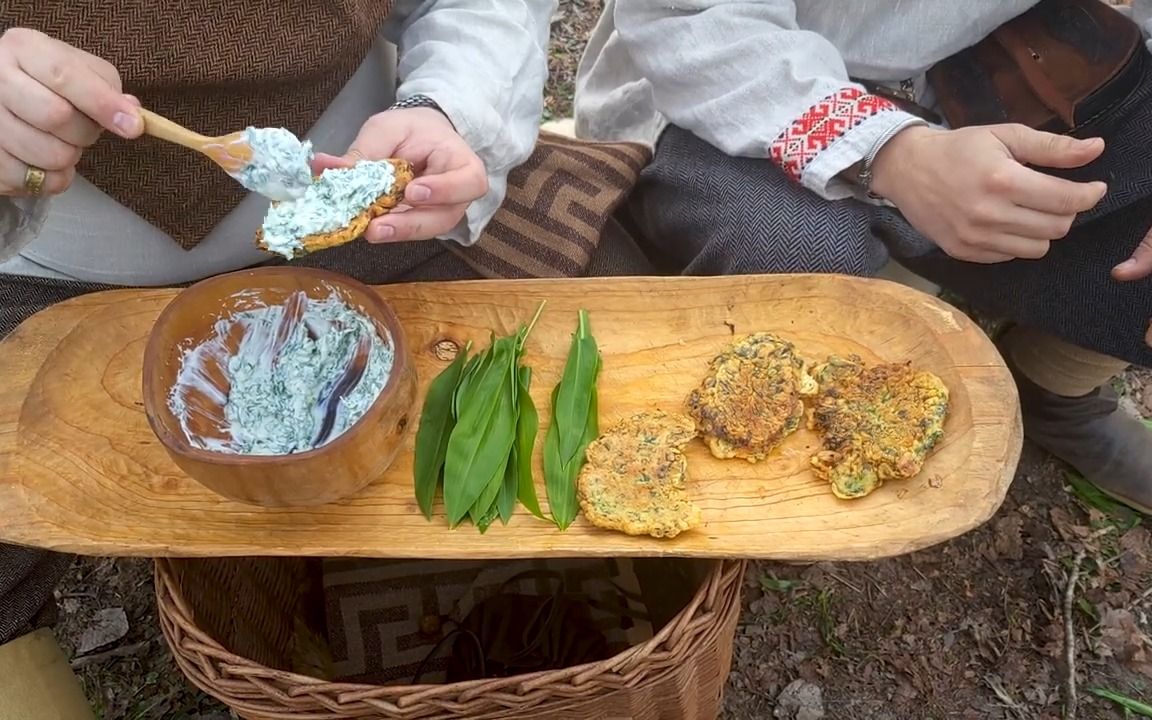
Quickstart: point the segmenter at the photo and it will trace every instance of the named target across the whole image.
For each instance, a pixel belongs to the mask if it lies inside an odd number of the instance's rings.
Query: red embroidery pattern
[[[811,161],[844,134],[865,120],[881,112],[897,109],[896,105],[887,99],[867,93],[857,88],[845,88],[815,104],[783,131],[770,146],[770,154],[773,161],[798,182],[804,170]]]

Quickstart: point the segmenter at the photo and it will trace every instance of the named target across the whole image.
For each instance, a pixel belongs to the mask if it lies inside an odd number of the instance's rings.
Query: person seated
[[[480,277],[476,264],[454,250],[473,248],[492,223],[508,193],[508,175],[534,153],[543,106],[550,18],[555,3],[526,0],[412,0],[321,3],[84,3],[5,0],[0,13],[0,160],[0,338],[38,309],[76,295],[113,286],[171,286],[276,260],[253,242],[270,199],[248,191],[212,162],[188,149],[142,135],[141,106],[206,135],[223,135],[250,127],[285,127],[317,149],[314,171],[348,165],[357,159],[401,158],[414,164],[417,178],[405,189],[405,209],[374,220],[360,241],[296,261],[334,269],[367,282]],[[83,694],[49,631],[54,588],[71,562],[71,556],[0,544],[0,719],[92,717]]]
[[[581,62],[576,81],[575,125],[578,138],[643,142],[656,152],[627,204],[632,220],[672,271],[703,275],[802,272],[875,276],[891,259],[1011,325],[996,341],[1017,380],[1026,436],[1069,464],[1108,494],[1145,513],[1152,511],[1152,430],[1119,408],[1112,380],[1130,365],[1152,366],[1152,352],[1145,337],[1152,314],[1152,241],[1145,236],[1151,220],[1152,88],[1146,47],[1152,1],[1135,0],[1128,15],[1095,0],[974,0],[967,3],[809,0],[705,1],[608,0]],[[1116,70],[1087,96],[1065,104],[1094,111],[1069,117],[1061,92],[1109,62],[1116,57]],[[1087,59],[1062,77],[1052,64],[1061,51]],[[1053,112],[1045,122],[1028,122],[1023,106]],[[1016,40],[1023,32],[1046,43],[1038,50]]]

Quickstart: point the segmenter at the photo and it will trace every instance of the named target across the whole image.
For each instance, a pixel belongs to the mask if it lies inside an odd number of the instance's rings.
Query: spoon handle
[[[141,109],[140,113],[144,121],[144,132],[149,135],[199,151],[213,139],[194,132],[172,121],[146,109]]]

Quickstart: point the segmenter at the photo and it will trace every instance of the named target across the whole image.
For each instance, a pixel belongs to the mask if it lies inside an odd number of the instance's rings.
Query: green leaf
[[[573,487],[569,493],[570,486],[565,466],[560,456],[559,443],[559,433],[554,420],[550,425],[546,434],[543,447],[543,465],[545,480],[545,489],[553,522],[563,531],[569,526],[575,515],[575,493]],[[552,402],[554,403],[560,387],[556,386],[552,393]]]
[[[453,398],[467,359],[469,345],[466,345],[446,368],[429,384],[415,440],[414,475],[414,486],[417,503],[426,518],[431,519],[434,500],[439,485],[448,443],[455,421],[452,410]]]
[[[531,321],[527,326],[523,326],[518,334],[517,349],[517,363],[524,352],[524,347],[528,337],[534,328],[544,308],[546,301],[541,301]]]
[[[510,432],[514,435],[509,450],[499,470],[488,482],[484,490],[469,513],[473,522],[483,533],[498,515],[503,518],[506,513],[510,517],[515,498],[515,485],[510,495],[507,490],[509,471],[515,473],[515,416],[517,404],[517,392],[515,370],[518,344],[516,340],[509,355],[509,362],[504,386],[500,392],[507,396],[504,400],[511,403],[508,422],[511,423]]]
[[[537,518],[545,519],[538,500],[533,474],[533,454],[539,422],[538,413],[530,394],[530,389],[532,372],[530,367],[519,368],[518,397],[519,409],[517,427],[516,453],[518,486],[517,497],[520,503]]]
[[[1152,706],[1141,701],[1130,698],[1110,690],[1099,688],[1093,688],[1088,691],[1102,698],[1112,701],[1128,711],[1147,718],[1152,718]]]
[[[778,578],[772,573],[760,577],[760,585],[763,592],[787,592],[798,585],[798,581]]]
[[[453,398],[453,411],[454,417],[459,418],[461,401],[470,391],[473,387],[473,383],[478,374],[484,369],[491,359],[494,346],[494,338],[492,338],[488,347],[483,351],[473,356],[466,364]]]
[[[503,487],[506,474],[507,461],[497,469],[497,474],[493,475],[474,504],[468,511],[468,515],[474,524],[484,529],[498,516],[498,501]],[[483,523],[487,520],[487,524]]]
[[[497,502],[498,511],[502,524],[507,525],[510,520],[514,510],[517,498],[519,465],[518,458],[518,448],[514,442],[509,456],[509,460],[506,466],[503,480]]]
[[[450,525],[454,526],[461,521],[498,473],[501,480],[515,434],[512,400],[506,380],[508,364],[513,350],[514,336],[509,336],[494,341],[491,359],[484,363],[473,380],[467,394],[461,397],[459,418],[449,440],[444,465],[444,500]]]
[[[585,451],[587,447],[599,435],[598,410],[598,389],[594,386],[591,391],[590,395],[589,412],[586,419],[585,429],[575,455],[568,463],[574,466],[577,473],[585,461]]]
[[[554,421],[558,424],[560,457],[568,463],[577,453],[588,416],[590,392],[594,384],[599,360],[598,348],[594,339],[591,335],[587,312],[581,309],[578,314],[578,327],[573,336],[553,412]]]
[[[585,429],[574,456],[566,462],[562,462],[560,473],[563,479],[563,498],[561,506],[564,512],[556,522],[563,531],[574,521],[579,509],[577,493],[577,485],[580,472],[586,461],[586,450],[589,443],[596,439],[598,432],[598,393],[594,387],[590,399],[590,411],[587,417]]]
[[[591,335],[586,311],[580,310],[578,328],[570,348],[563,377],[554,389],[552,396],[552,418],[543,447],[545,484],[553,520],[562,531],[571,525],[578,511],[576,484],[579,473],[585,461],[585,448],[598,435],[598,394],[596,385],[602,364],[602,360],[594,339]]]
[[[512,399],[512,418],[514,437],[509,453],[497,501],[498,514],[503,525],[508,525],[515,508],[518,485],[518,420],[520,408],[519,386],[517,370],[525,331],[522,327],[518,334],[508,375],[508,392]]]
[[[565,529],[574,520],[579,508],[577,496],[577,485],[580,472],[586,461],[586,450],[589,444],[596,439],[599,433],[598,412],[598,391],[594,384],[590,393],[589,411],[586,420],[584,430],[573,456],[563,462],[563,472],[566,484],[568,501],[567,507],[571,507],[571,514],[564,524]]]
[[[479,530],[481,534],[484,534],[495,521],[498,515],[498,509],[496,504],[493,504],[483,515],[474,521],[474,523]]]
[[[1065,476],[1074,493],[1087,505],[1103,513],[1120,525],[1123,530],[1127,530],[1141,524],[1141,517],[1136,511],[1108,496],[1091,483],[1078,474],[1066,471]]]
[[[452,402],[456,422],[445,450],[443,491],[445,507],[450,525],[454,527],[468,515],[483,531],[498,515],[506,524],[514,511],[519,489],[519,459],[515,451],[519,438],[520,394],[518,370],[527,339],[546,304],[541,302],[529,325],[520,327],[516,333],[498,338],[492,333],[489,348],[466,364]]]

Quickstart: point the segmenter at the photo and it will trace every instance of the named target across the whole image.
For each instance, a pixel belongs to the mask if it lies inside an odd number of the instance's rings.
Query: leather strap
[[[1032,47],[1015,25],[1008,23],[993,31],[993,36],[1010,56],[1033,92],[1046,107],[1055,113],[1069,127],[1075,126],[1075,98],[1069,97],[1056,87],[1051,78],[1052,68],[1045,66],[1043,57],[1036,49]]]
[[[1132,20],[1100,0],[1042,0],[1031,9],[1002,25],[980,42],[937,63],[928,72],[928,80],[935,90],[944,116],[952,127],[1011,122],[1053,132],[1072,132],[1119,98],[1125,97],[1135,88],[1130,70],[1143,55],[1144,46],[1141,31]]]

